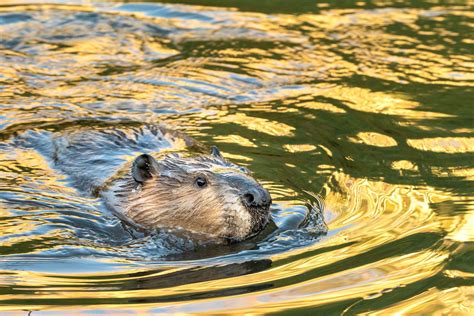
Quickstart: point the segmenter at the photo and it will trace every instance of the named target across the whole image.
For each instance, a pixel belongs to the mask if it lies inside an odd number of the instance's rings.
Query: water
[[[92,314],[105,310],[111,313],[273,313],[300,314],[321,313],[344,314],[369,313],[470,314],[474,297],[474,213],[473,184],[474,176],[473,79],[473,1],[339,1],[335,3],[304,1],[229,1],[195,1],[176,3],[141,3],[50,1],[48,5],[30,4],[36,1],[3,1],[0,7],[0,311],[33,311],[32,315],[75,313]],[[250,168],[269,190],[275,201],[273,217],[279,229],[263,233],[261,238],[230,246],[196,248],[183,237],[130,236],[117,219],[104,211],[100,200],[82,194],[37,150],[14,146],[16,139],[29,133],[62,133],[71,128],[95,129],[111,125],[123,127],[163,122],[190,135],[208,146],[217,145],[228,159]],[[322,236],[311,231],[312,218],[300,228],[318,194],[324,198],[328,234]]]

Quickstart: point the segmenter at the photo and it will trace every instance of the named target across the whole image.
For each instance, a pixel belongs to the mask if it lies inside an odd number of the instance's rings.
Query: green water
[[[49,1],[47,6],[34,1],[3,1],[0,10],[0,314],[91,315],[102,311],[112,314],[220,313],[343,314],[470,314],[474,308],[474,209],[473,188],[474,172],[473,47],[474,3],[470,1],[195,1],[141,3]],[[80,194],[64,174],[55,169],[39,149],[15,146],[15,139],[29,133],[54,132],[60,134],[71,128],[95,129],[106,125],[124,127],[163,122],[210,146],[217,145],[229,160],[247,166],[272,194],[275,203],[272,216],[280,229],[272,236],[251,242],[197,251],[171,244],[160,238],[130,237],[116,218],[105,213],[99,199]],[[328,235],[316,236],[296,223],[309,211],[316,194],[324,198]]]

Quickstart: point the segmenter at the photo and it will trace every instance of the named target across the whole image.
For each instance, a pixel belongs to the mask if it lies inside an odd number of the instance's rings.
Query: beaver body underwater
[[[77,188],[89,194],[102,197],[105,203],[118,217],[132,225],[147,230],[161,228],[180,228],[221,240],[231,241],[241,241],[255,235],[265,227],[270,217],[271,195],[251,175],[249,171],[224,159],[217,148],[213,147],[209,155],[183,156],[168,152],[180,144],[202,151],[203,146],[188,136],[160,125],[150,125],[143,127],[131,127],[117,128],[111,127],[74,129],[58,134],[47,132],[31,132],[21,138],[22,145],[35,143],[52,160],[54,167],[66,174]]]

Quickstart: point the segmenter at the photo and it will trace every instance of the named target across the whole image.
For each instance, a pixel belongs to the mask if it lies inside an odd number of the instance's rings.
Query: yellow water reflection
[[[352,298],[369,299],[387,289],[399,287],[436,274],[441,268],[440,263],[447,258],[447,254],[425,251],[387,259],[380,262],[364,265],[353,269],[349,267],[342,272],[313,279],[296,285],[286,286],[253,294],[236,295],[231,297],[174,303],[155,303],[151,305],[137,305],[136,307],[160,308],[163,312],[172,313],[180,313],[188,311],[195,313],[219,313],[224,311],[232,313],[265,313],[278,311],[293,307],[316,306]],[[250,284],[256,284],[280,277],[286,277],[290,274],[303,272],[320,266],[320,262],[307,262],[303,260],[289,266],[284,266],[279,269],[271,269],[263,274],[256,274],[246,280]],[[226,284],[211,282],[210,283],[196,284],[192,287],[186,286],[176,288],[155,290],[140,290],[140,298],[165,296],[177,293],[190,293],[205,290],[222,289]],[[135,291],[125,291],[119,293],[115,292],[113,297],[134,297]],[[67,293],[65,297],[75,298],[88,297],[88,292]],[[67,291],[68,288],[59,287],[53,290],[57,291]],[[101,293],[101,298],[111,297],[105,293]],[[357,292],[352,288],[357,284]],[[413,273],[407,274],[405,270],[409,270]],[[269,274],[275,274],[274,277],[269,278]],[[347,285],[349,279],[352,286]],[[32,275],[28,275],[29,279],[32,280]],[[53,297],[57,294],[52,292]],[[226,280],[231,282],[236,280]],[[45,296],[37,293],[41,297]]]
[[[470,181],[474,180],[474,168],[452,167],[431,167],[431,172],[435,175],[439,177],[460,177],[464,178],[469,181]]]
[[[327,103],[318,102],[314,102],[310,101],[312,102],[306,102],[298,103],[297,106],[300,107],[309,108],[307,109],[322,110],[327,111],[335,113],[346,113],[346,111],[331,104]]]
[[[389,136],[374,132],[360,132],[354,137],[349,137],[349,140],[353,142],[359,143],[363,143],[368,145],[380,147],[390,147],[397,146],[397,144],[396,140]]]
[[[419,150],[438,152],[447,153],[465,153],[474,152],[474,138],[470,137],[439,137],[435,138],[413,139],[408,139],[407,142],[409,145]]]
[[[442,290],[434,288],[396,304],[380,312],[371,313],[371,315],[403,314],[424,315],[471,315],[474,308],[473,304],[474,300],[474,286],[461,286],[459,287]]]
[[[215,140],[219,142],[236,144],[241,146],[250,147],[257,147],[257,145],[255,145],[255,143],[250,140],[239,135],[221,135],[223,136],[218,136],[214,137]]]
[[[474,239],[474,212],[470,185],[474,178],[470,160],[474,147],[468,106],[473,64],[468,48],[472,2],[403,4],[386,1],[347,3],[318,3],[307,9],[278,6],[264,9],[236,2],[229,8],[217,7],[212,1],[201,6],[166,4],[109,4],[59,5],[7,6],[0,4],[0,126],[1,135],[0,162],[1,268],[0,285],[4,291],[1,309],[55,309],[50,304],[84,304],[81,309],[115,309],[113,315],[172,313],[231,314],[296,313],[299,308],[338,306],[348,314],[442,314],[468,314],[473,308],[472,273],[466,265],[470,255],[460,254]],[[9,142],[26,131],[53,130],[61,133],[66,128],[151,123],[164,121],[210,145],[222,145],[224,156],[257,172],[263,185],[271,192],[277,211],[296,214],[308,195],[324,195],[330,234],[319,239],[283,229],[264,242],[247,241],[209,259],[166,261],[156,253],[162,240],[128,236],[129,232],[95,208],[97,201],[83,196],[38,151],[14,148]],[[187,143],[178,136],[167,151],[187,151]],[[56,269],[55,262],[78,259],[69,272]],[[83,268],[82,257],[107,267],[103,273],[94,266]],[[106,241],[98,241],[89,222],[106,236]],[[215,274],[221,267],[232,267],[224,274]],[[136,153],[150,149],[137,144]],[[399,295],[405,288],[411,295]]]
[[[229,114],[220,118],[221,123],[222,122],[234,123],[247,128],[253,130],[270,135],[277,136],[292,136],[295,128],[284,123],[280,122],[271,121],[264,118],[255,117],[249,116],[244,113],[238,113],[234,114]]]
[[[454,218],[445,218],[445,225],[449,233],[447,237],[449,239],[461,242],[472,242],[474,239],[474,207],[471,207],[470,211],[462,216],[458,216]]]
[[[399,170],[403,170],[418,171],[418,167],[412,162],[407,160],[400,160],[392,162],[391,167],[394,169]]]
[[[313,145],[309,144],[287,144],[283,146],[287,151],[291,153],[302,152],[306,152],[315,150],[317,147]]]
[[[95,293],[98,298],[132,298],[138,296],[143,299],[148,297],[159,298],[185,293],[189,294],[194,293],[220,291],[253,285],[266,284],[278,284],[276,288],[252,293],[227,297],[183,302],[174,304],[162,303],[153,304],[153,308],[162,308],[167,312],[183,312],[189,310],[196,312],[226,312],[255,313],[278,311],[293,307],[316,306],[353,298],[370,299],[385,291],[407,285],[430,277],[442,270],[449,253],[446,249],[438,248],[415,251],[406,254],[377,258],[369,256],[358,265],[330,273],[318,273],[308,279],[289,285],[279,284],[279,280],[305,275],[323,267],[330,267],[349,258],[356,256],[364,257],[366,253],[380,245],[405,239],[416,234],[438,232],[441,226],[431,208],[431,203],[450,199],[449,195],[431,188],[417,188],[390,185],[386,183],[352,178],[336,171],[333,176],[333,181],[337,181],[342,191],[332,191],[329,187],[326,193],[326,209],[337,214],[335,220],[330,223],[331,230],[349,224],[349,228],[330,239],[305,249],[300,249],[272,257],[274,264],[271,268],[260,272],[228,278],[156,289],[128,290]],[[35,295],[39,298],[55,297],[61,292],[62,298],[88,298],[91,294],[84,288],[70,288],[63,284],[63,280],[50,276],[25,272],[16,276],[16,285],[26,285],[41,284],[46,276],[48,287]],[[352,245],[316,255],[298,257],[310,251],[343,244],[351,240]],[[460,237],[463,230],[468,229],[471,223],[464,223],[458,231],[456,237],[468,240],[473,236]],[[113,280],[113,275],[110,275],[105,281]],[[171,273],[176,271],[170,270],[162,273]],[[287,258],[293,258],[289,263]]]

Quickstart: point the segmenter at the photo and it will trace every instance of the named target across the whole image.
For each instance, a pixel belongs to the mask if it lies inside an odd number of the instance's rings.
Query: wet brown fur
[[[184,145],[192,152],[204,152],[204,146],[187,135],[161,125],[114,124],[91,127],[89,123],[82,126],[75,126],[57,133],[46,131],[29,131],[15,140],[16,144],[28,148],[37,148],[53,162],[55,168],[66,174],[73,185],[79,190],[89,195],[103,197],[106,204],[115,214],[125,221],[145,229],[165,228],[175,228],[179,227],[219,238],[234,240],[242,240],[260,231],[268,223],[271,199],[267,191],[255,181],[248,170],[225,160],[220,154],[217,148],[213,148],[210,155],[191,157],[181,157],[175,154],[166,155],[163,150]],[[245,197],[247,189],[266,197],[262,203],[250,203]],[[140,179],[141,172],[147,168],[148,158],[155,166],[153,175],[144,173],[145,177]],[[196,176],[204,176],[208,181],[208,186],[201,188],[196,186]],[[155,153],[155,160],[149,155],[139,155],[131,166],[130,158],[142,151]],[[140,164],[139,180],[135,177],[133,169]],[[141,157],[148,157],[144,160],[136,160]]]
[[[251,186],[256,186],[264,190],[250,175],[246,169],[212,156],[203,156],[195,158],[182,158],[175,155],[168,155],[157,160],[159,168],[159,174],[141,184],[134,181],[131,175],[115,181],[106,191],[105,195],[113,198],[112,207],[135,224],[147,229],[160,228],[174,228],[179,227],[188,230],[230,240],[242,240],[260,231],[268,223],[269,213],[268,207],[260,208],[249,208],[244,206],[242,202],[242,192],[235,182],[244,183]],[[204,188],[196,187],[195,180],[197,176],[205,177],[209,184]]]

